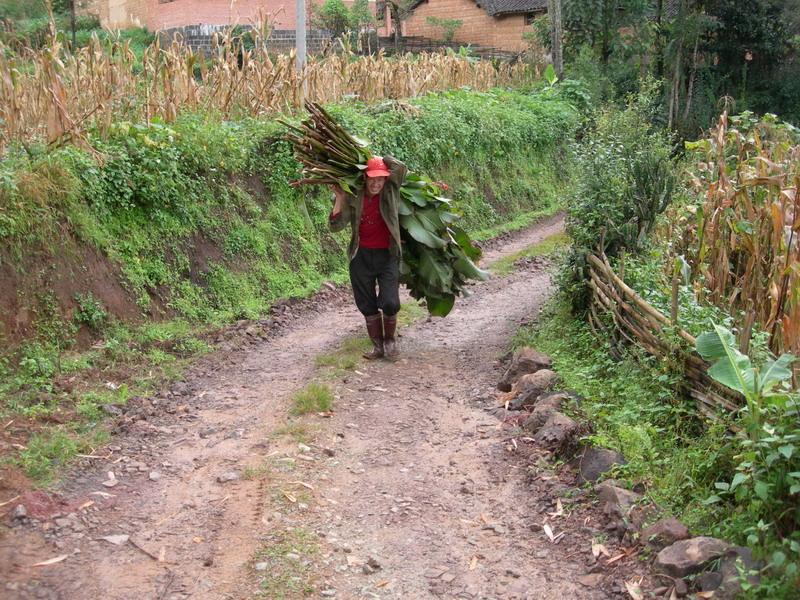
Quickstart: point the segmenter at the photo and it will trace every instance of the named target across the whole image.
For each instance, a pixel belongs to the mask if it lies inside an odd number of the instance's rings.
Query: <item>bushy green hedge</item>
[[[328,190],[293,189],[288,183],[298,176],[298,166],[282,136],[283,127],[273,119],[225,122],[211,116],[187,115],[170,124],[116,124],[107,139],[91,139],[95,154],[73,146],[39,154],[32,148],[10,154],[0,167],[0,233],[22,257],[28,247],[45,241],[55,246],[55,229],[69,223],[68,229],[82,242],[94,246],[120,265],[128,287],[143,311],[149,310],[155,297],[179,314],[196,321],[216,323],[261,315],[278,298],[306,293],[325,279],[345,279],[344,235],[333,236],[326,230],[330,202]],[[565,178],[566,148],[579,121],[576,109],[553,93],[538,95],[504,91],[476,93],[463,90],[429,95],[409,102],[365,106],[354,102],[330,108],[353,133],[368,139],[377,151],[395,155],[416,169],[447,182],[467,227],[474,231],[499,225],[529,212],[554,206]]]

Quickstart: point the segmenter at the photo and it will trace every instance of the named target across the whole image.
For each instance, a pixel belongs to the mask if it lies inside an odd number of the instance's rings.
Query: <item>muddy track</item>
[[[292,597],[308,583],[312,595],[342,598],[606,598],[606,592],[576,583],[586,568],[566,544],[553,545],[537,529],[543,507],[551,509],[551,498],[537,498],[525,460],[515,453],[502,424],[490,414],[502,356],[518,323],[532,318],[552,290],[548,269],[534,260],[508,276],[477,285],[446,319],[422,320],[402,331],[402,359],[396,363],[360,363],[354,371],[335,374],[315,368],[315,357],[336,348],[345,337],[361,334],[362,321],[346,294],[334,293],[300,311],[278,334],[217,353],[197,364],[181,383],[155,397],[139,401],[117,420],[118,436],[68,476],[56,503],[46,500],[28,510],[31,520],[6,531],[0,540],[0,594],[3,598],[142,599]],[[285,431],[290,396],[308,382],[322,378],[335,392],[334,412],[328,416],[310,415],[296,421],[313,433],[301,444]],[[505,256],[562,230],[562,219],[554,217],[488,248],[486,262]],[[309,539],[308,556],[287,552],[289,558],[269,556],[264,549],[301,533]],[[60,562],[37,568],[34,563],[65,556]]]

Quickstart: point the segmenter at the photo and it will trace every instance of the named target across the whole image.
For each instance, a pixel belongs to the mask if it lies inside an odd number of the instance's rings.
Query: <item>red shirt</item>
[[[365,193],[363,201],[361,220],[359,226],[359,247],[371,249],[388,249],[390,246],[390,232],[380,212],[380,196],[367,197]]]

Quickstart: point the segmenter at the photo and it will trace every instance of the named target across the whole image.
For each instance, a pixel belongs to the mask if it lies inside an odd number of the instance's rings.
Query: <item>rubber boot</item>
[[[386,358],[392,361],[398,360],[399,355],[399,349],[395,337],[397,322],[397,315],[388,316],[384,315],[383,318],[384,340],[384,350]]]
[[[372,350],[363,354],[363,357],[369,360],[379,359],[384,356],[384,342],[382,322],[382,317],[379,312],[378,314],[365,317],[368,334],[373,346]]]

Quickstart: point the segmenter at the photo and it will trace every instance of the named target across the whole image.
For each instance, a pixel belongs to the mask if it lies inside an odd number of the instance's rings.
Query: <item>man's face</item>
[[[378,195],[382,190],[385,184],[387,177],[383,176],[378,177],[366,177],[366,189],[369,195],[372,196]]]

